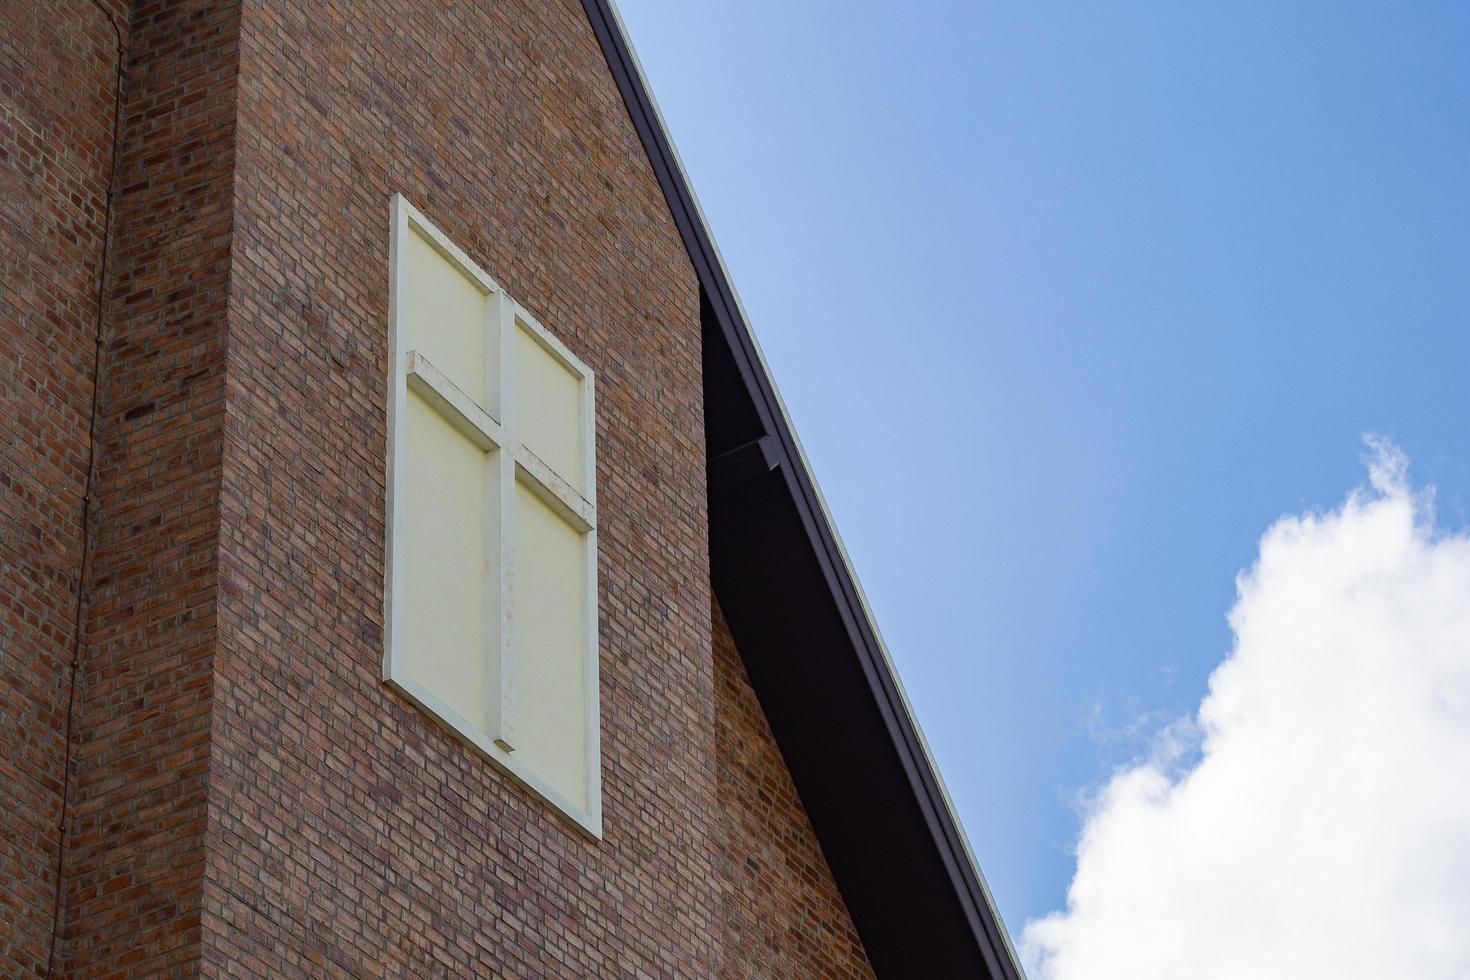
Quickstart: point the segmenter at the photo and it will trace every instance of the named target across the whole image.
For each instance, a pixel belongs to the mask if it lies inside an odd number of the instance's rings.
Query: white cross
[[[407,387],[422,398],[474,445],[486,452],[499,451],[496,482],[487,492],[487,508],[496,507],[501,516],[496,529],[504,555],[513,554],[513,526],[506,513],[513,504],[514,482],[519,481],[579,533],[594,531],[596,507],[471,398],[418,350],[410,350],[405,357]],[[514,751],[514,676],[511,597],[513,592],[509,578],[515,562],[506,559],[499,574],[486,574],[486,586],[501,589],[503,626],[499,633],[499,676],[492,683],[490,733],[496,744],[506,752]],[[494,632],[497,624],[486,624]]]

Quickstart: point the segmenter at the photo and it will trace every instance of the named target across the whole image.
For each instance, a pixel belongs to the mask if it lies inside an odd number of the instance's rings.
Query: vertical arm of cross
[[[498,655],[491,658],[489,674],[491,715],[489,721],[491,737],[499,747],[508,752],[514,749],[517,717],[515,583],[515,467],[513,450],[507,444],[507,450],[497,454],[495,475],[500,543],[499,574],[490,577],[487,587],[499,589],[499,621],[497,625]],[[514,304],[502,291],[495,294],[489,304],[488,339],[496,345],[496,357],[486,359],[486,385],[500,392],[498,408],[504,431],[508,435],[515,432],[515,409],[513,355]]]

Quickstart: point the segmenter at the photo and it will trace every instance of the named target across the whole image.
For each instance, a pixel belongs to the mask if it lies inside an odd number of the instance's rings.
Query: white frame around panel
[[[388,342],[389,356],[387,442],[384,680],[451,732],[594,838],[602,838],[595,453],[595,379],[592,371],[504,290],[401,194],[393,195],[391,211]],[[406,406],[410,386],[478,447],[495,454],[498,504],[496,574],[486,576],[486,589],[499,589],[498,602],[486,602],[501,613],[486,629],[490,715],[486,732],[447,705],[409,674],[403,661],[403,623],[395,612],[404,606],[403,552],[395,537],[404,520],[402,457],[397,448],[405,444]],[[515,756],[514,490],[519,481],[583,535],[584,547],[584,660],[588,807],[583,809],[561,795]],[[493,328],[498,344],[494,366],[487,355],[486,406],[479,406],[418,351],[402,349],[400,334],[402,291],[406,260],[403,242],[415,231],[481,288],[488,300],[487,330]],[[522,329],[579,380],[583,488],[575,488],[515,438],[514,345],[517,329]]]

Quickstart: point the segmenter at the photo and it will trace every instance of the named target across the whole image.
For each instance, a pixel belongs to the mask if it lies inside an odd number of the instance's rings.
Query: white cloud
[[[1066,910],[1028,923],[1022,943],[1032,980],[1358,980],[1462,980],[1470,976],[1470,535],[1436,528],[1431,493],[1411,489],[1403,455],[1388,443],[1370,438],[1369,481],[1332,512],[1284,517],[1264,534],[1255,566],[1239,577],[1237,601],[1229,616],[1235,647],[1214,673],[1196,720],[1170,728],[1150,760],[1119,771],[1091,804],[1082,833]]]

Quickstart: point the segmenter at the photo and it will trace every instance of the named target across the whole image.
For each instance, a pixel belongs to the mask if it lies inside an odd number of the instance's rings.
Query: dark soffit
[[[874,967],[883,976],[972,976],[1016,980],[1024,977],[904,696],[781,402],[611,0],[582,0],[584,8],[650,161],[701,285],[713,587],[830,866]]]

